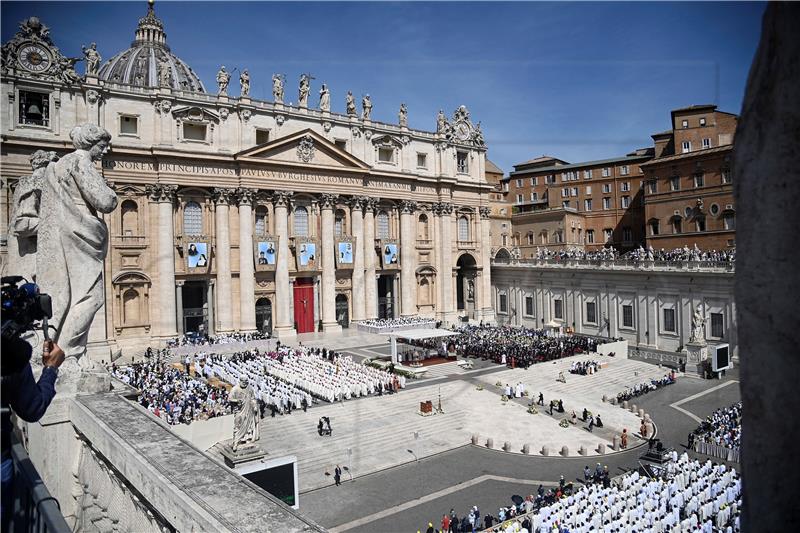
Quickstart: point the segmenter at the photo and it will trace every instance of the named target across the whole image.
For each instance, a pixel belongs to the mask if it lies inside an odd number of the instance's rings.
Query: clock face
[[[26,44],[21,47],[18,52],[18,60],[21,65],[29,71],[38,73],[47,71],[51,64],[51,54],[45,47],[35,44]]]
[[[455,135],[458,140],[463,141],[468,140],[470,132],[469,127],[466,123],[462,122],[455,126]]]

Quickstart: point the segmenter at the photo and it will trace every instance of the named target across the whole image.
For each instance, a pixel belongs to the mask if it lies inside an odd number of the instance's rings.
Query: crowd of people
[[[676,379],[674,371],[672,371],[661,378],[649,380],[627,388],[621,392],[616,395],[617,403],[621,403],[646,394],[668,385],[675,383]]]
[[[168,340],[166,343],[169,348],[184,346],[204,346],[221,344],[242,343],[257,340],[265,340],[270,338],[270,333],[254,332],[241,333],[237,332],[231,332],[211,336],[192,333],[188,333],[176,338]]]
[[[232,413],[228,398],[228,394],[226,388],[210,386],[205,380],[198,379],[169,364],[163,353],[157,352],[146,361],[125,366],[111,365],[110,370],[112,375],[139,391],[137,402],[170,425],[188,424],[196,420],[203,420]]]
[[[739,402],[731,406],[717,410],[709,416],[701,424],[689,437],[689,447],[695,449],[695,443],[701,442],[721,446],[729,449],[738,451],[740,447],[741,433],[742,402]]]
[[[357,324],[359,328],[373,332],[390,331],[399,331],[408,329],[425,328],[430,328],[437,327],[438,323],[434,319],[417,316],[404,317],[388,319],[372,319],[359,321]]]
[[[612,247],[605,247],[599,250],[591,251],[579,249],[567,249],[553,250],[537,247],[536,252],[533,257],[538,260],[559,261],[581,260],[610,261],[621,260],[668,262],[692,261],[697,262],[720,262],[735,263],[735,249],[725,250],[700,250],[696,244],[691,248],[687,246],[670,250],[663,249],[657,250],[651,246],[638,248],[621,255],[618,250]]]
[[[578,335],[549,335],[546,331],[521,327],[477,325],[464,325],[459,330],[459,336],[450,338],[449,342],[454,344],[456,352],[463,357],[473,357],[491,360],[496,363],[510,366],[527,368],[532,364],[595,351],[598,343],[594,338]]]
[[[481,525],[471,525],[469,513],[459,520],[453,511],[442,518],[441,528],[428,524],[427,533],[442,532],[458,533],[485,530],[495,533],[552,533],[701,531],[705,533],[740,531],[741,495],[741,478],[737,472],[722,465],[692,460],[685,453],[679,457],[673,450],[670,460],[656,477],[648,477],[637,470],[629,472],[612,484],[608,478],[607,470],[592,472],[587,466],[584,472],[586,483],[577,490],[571,491],[566,487],[562,476],[559,486],[547,492],[540,486],[537,497],[529,496],[523,500],[516,496],[511,506],[501,508],[504,518],[485,517]],[[474,516],[480,516],[474,506],[469,512]]]
[[[600,363],[593,360],[587,361],[576,361],[571,364],[569,371],[571,374],[582,375],[591,375],[597,372],[600,368]]]

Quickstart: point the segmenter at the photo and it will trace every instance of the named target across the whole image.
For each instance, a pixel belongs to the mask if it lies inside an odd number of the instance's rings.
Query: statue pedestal
[[[221,452],[225,462],[228,467],[234,469],[243,464],[261,459],[268,454],[262,450],[255,444],[248,444],[240,445],[235,452],[231,446],[230,442],[227,442],[221,446]]]
[[[683,351],[686,355],[686,374],[690,374],[703,377],[705,363],[708,358],[708,346],[706,342],[701,342],[691,341],[686,343]]]

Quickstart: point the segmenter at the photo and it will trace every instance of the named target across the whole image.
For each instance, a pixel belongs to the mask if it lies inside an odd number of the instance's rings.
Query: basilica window
[[[183,137],[185,140],[196,141],[201,141],[205,142],[207,139],[207,125],[203,124],[198,124],[186,122],[183,125]]]
[[[306,237],[309,233],[309,221],[308,210],[302,206],[297,206],[294,212],[294,236],[299,236]]]
[[[499,301],[498,304],[499,312],[504,314],[508,313],[508,296],[504,292],[500,292],[498,296]]]
[[[560,299],[556,299],[553,301],[554,305],[554,318],[556,319],[563,320],[563,301]]]
[[[134,116],[126,115],[120,115],[119,120],[120,120],[119,131],[121,136],[138,136],[138,117]]]
[[[31,91],[19,91],[19,123],[27,125],[49,126],[49,94]]]
[[[189,201],[184,205],[184,235],[201,235],[203,232],[202,208],[197,202]]]
[[[266,207],[261,206],[256,209],[255,216],[255,235],[266,235],[268,232],[268,212]]]
[[[465,174],[469,172],[468,158],[468,154],[466,152],[462,152],[458,151],[457,154],[457,172],[460,173]]]
[[[427,154],[421,153],[417,153],[417,168],[424,169],[428,168],[427,167]]]
[[[270,132],[268,129],[256,129],[256,145],[265,144],[269,142]]]
[[[390,231],[389,216],[386,211],[381,211],[377,214],[376,219],[377,237],[381,239],[386,239],[390,238]]]
[[[722,338],[724,335],[724,322],[722,313],[711,313],[710,316],[711,329],[710,336],[716,338]]]
[[[675,314],[675,309],[671,308],[663,308],[663,330],[667,332],[676,333]]]
[[[622,323],[623,327],[629,328],[633,328],[634,326],[633,309],[633,305],[622,305]]]
[[[385,163],[394,163],[395,149],[392,147],[379,147],[378,150],[378,161]]]
[[[527,295],[525,297],[525,315],[529,317],[534,317],[534,301],[533,296]]]
[[[586,303],[586,322],[592,324],[597,324],[596,309],[596,302],[592,301]]]
[[[135,201],[131,200],[124,200],[121,205],[121,228],[123,236],[129,236],[138,235],[138,207]]]
[[[419,216],[418,225],[418,239],[423,240],[429,240],[429,226],[428,219],[427,215],[423,213]]]
[[[470,234],[469,221],[466,216],[462,215],[458,220],[458,241],[470,241]]]
[[[335,236],[340,237],[346,234],[346,218],[345,214],[343,210],[337,210],[335,214],[335,221],[334,232]]]

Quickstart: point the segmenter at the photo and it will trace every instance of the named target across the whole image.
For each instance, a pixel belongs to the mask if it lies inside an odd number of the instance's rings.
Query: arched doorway
[[[347,297],[343,294],[338,294],[335,301],[336,317],[337,323],[343,328],[349,328],[349,310],[348,301]]]
[[[256,301],[255,305],[256,327],[263,333],[272,333],[272,306],[271,301],[267,298],[260,298]]]
[[[456,287],[457,295],[457,309],[465,313],[470,318],[474,318],[474,314],[476,306],[477,268],[475,259],[470,254],[465,253],[457,260],[457,283]]]

